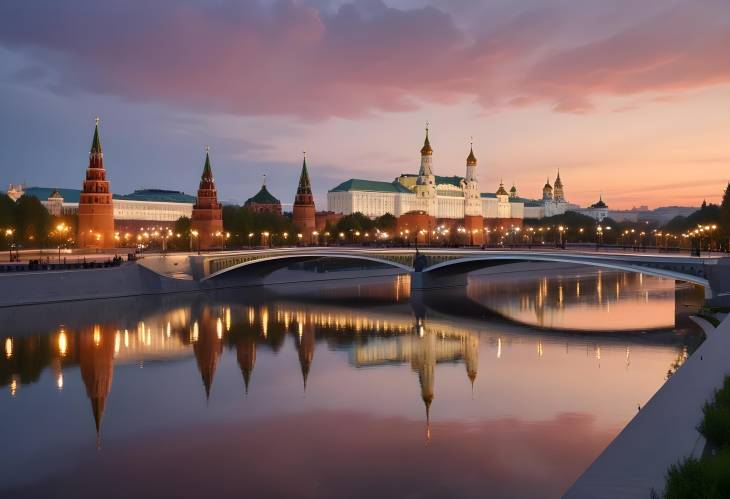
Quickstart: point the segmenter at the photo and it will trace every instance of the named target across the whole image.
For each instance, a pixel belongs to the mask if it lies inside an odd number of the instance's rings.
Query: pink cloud
[[[416,109],[420,101],[447,103],[474,96],[483,107],[548,105],[558,112],[588,113],[596,107],[596,97],[606,95],[673,94],[730,82],[730,59],[725,52],[730,44],[730,3],[715,0],[689,1],[641,16],[640,5],[593,18],[602,20],[593,36],[589,30],[576,31],[573,25],[591,17],[556,2],[554,6],[528,10],[469,29],[458,26],[451,14],[433,7],[404,10],[390,8],[378,1],[347,4],[332,12],[310,4],[281,0],[272,4],[221,2],[212,7],[192,0],[145,5],[118,0],[103,3],[83,0],[76,2],[36,2],[19,7],[9,1],[0,5],[0,45],[25,52],[52,69],[58,79],[55,88],[117,95],[133,101],[160,101],[176,107],[250,115],[294,115],[305,118],[352,117],[379,110],[396,111]]]

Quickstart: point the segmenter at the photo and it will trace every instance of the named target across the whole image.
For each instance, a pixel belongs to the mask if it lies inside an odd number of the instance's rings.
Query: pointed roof
[[[503,182],[501,180],[498,190],[496,191],[496,195],[508,195],[507,191],[505,190]]]
[[[470,145],[470,152],[466,160],[467,164],[467,166],[476,166],[477,162],[477,160],[473,152],[473,149]]]
[[[429,442],[431,439],[431,429],[430,410],[432,399],[426,400],[424,397],[424,401],[426,409],[426,437]]]
[[[307,168],[306,160],[306,156],[304,156],[303,161],[297,192],[298,195],[305,194],[310,195],[312,194],[310,181]]]
[[[517,192],[516,185],[515,187],[514,182],[510,190],[511,195],[512,194],[516,194]]]
[[[252,338],[246,337],[237,343],[237,359],[244,381],[246,394],[248,394],[251,377],[254,368],[256,357],[256,343]]]
[[[206,179],[204,180],[213,179],[211,164],[210,165],[209,152],[209,148],[210,147],[206,146],[206,153],[204,166],[203,173],[201,177],[201,179]]]
[[[102,147],[100,142],[99,133],[99,118],[96,118],[95,122],[95,126],[93,138],[90,152],[100,154],[102,153]]]
[[[561,181],[559,169],[558,168],[557,176],[555,182],[555,187],[562,187],[562,181]]]
[[[424,144],[420,151],[421,155],[423,156],[428,155],[432,155],[433,151],[429,141],[428,131],[429,133],[428,124],[426,127],[426,134]]]
[[[590,208],[607,208],[607,206],[603,200],[602,199],[602,193],[599,197],[599,201],[590,206]]]
[[[245,204],[253,203],[264,204],[280,204],[280,201],[271,194],[267,189],[264,183],[258,193],[246,201]]]
[[[97,435],[98,437],[100,434],[100,429],[105,407],[106,397],[92,397],[91,400],[92,409],[95,422],[95,426]]]

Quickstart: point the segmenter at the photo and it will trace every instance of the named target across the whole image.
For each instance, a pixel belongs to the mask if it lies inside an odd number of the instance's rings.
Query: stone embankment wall
[[[191,280],[172,279],[153,272],[135,263],[127,263],[118,267],[80,270],[15,273],[0,274],[0,306],[4,307],[20,305],[106,298],[193,291],[198,290],[198,284]]]

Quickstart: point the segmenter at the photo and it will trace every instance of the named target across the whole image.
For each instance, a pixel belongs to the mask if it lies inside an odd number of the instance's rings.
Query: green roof
[[[206,149],[206,154],[203,173],[201,178],[204,179],[208,179],[212,178],[212,171],[208,152]]]
[[[93,153],[101,153],[102,149],[100,141],[99,134],[98,120],[97,120],[92,141],[91,149],[90,152]]]
[[[246,200],[245,204],[253,203],[264,204],[280,204],[280,201],[271,194],[267,189],[265,185],[263,185],[258,193],[252,197]]]
[[[436,175],[435,177],[436,185],[443,184],[450,184],[459,187],[461,186],[461,181],[464,180],[464,177],[458,176],[440,176]],[[418,177],[418,174],[401,174],[399,178],[402,177]]]
[[[330,192],[339,192],[358,191],[377,192],[410,193],[411,191],[397,182],[391,182],[375,181],[359,179],[349,179],[329,191]]]
[[[306,161],[306,157],[304,157],[297,191],[297,195],[312,195],[311,185],[308,173]]]
[[[157,189],[139,189],[130,194],[124,195],[113,194],[114,199],[138,201],[164,202],[185,203],[195,203],[196,199],[195,197],[180,191]],[[52,194],[54,190],[58,190],[65,203],[79,203],[81,190],[77,189],[57,189],[45,187],[29,187],[24,190],[24,195],[33,196],[42,201],[47,200]]]
[[[181,203],[196,203],[196,197],[186,194],[182,191],[178,191],[158,189],[139,189],[130,194],[124,195],[113,195],[114,199],[138,201],[166,202]]]
[[[29,187],[24,190],[24,195],[35,197],[42,201],[47,200],[52,194],[54,190],[58,190],[65,203],[78,203],[80,199],[80,195],[81,191],[77,189],[59,189],[43,187]]]

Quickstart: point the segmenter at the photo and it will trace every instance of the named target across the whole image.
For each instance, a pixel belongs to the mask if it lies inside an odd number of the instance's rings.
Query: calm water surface
[[[538,267],[529,272],[473,277],[466,288],[410,299],[408,277],[379,278],[357,286],[330,284],[292,286],[191,296],[149,297],[0,310],[0,344],[5,346],[0,365],[0,441],[0,497],[520,497],[559,497],[666,379],[700,339],[685,317],[702,299],[702,290],[667,280],[617,272],[575,270],[541,271]]]

